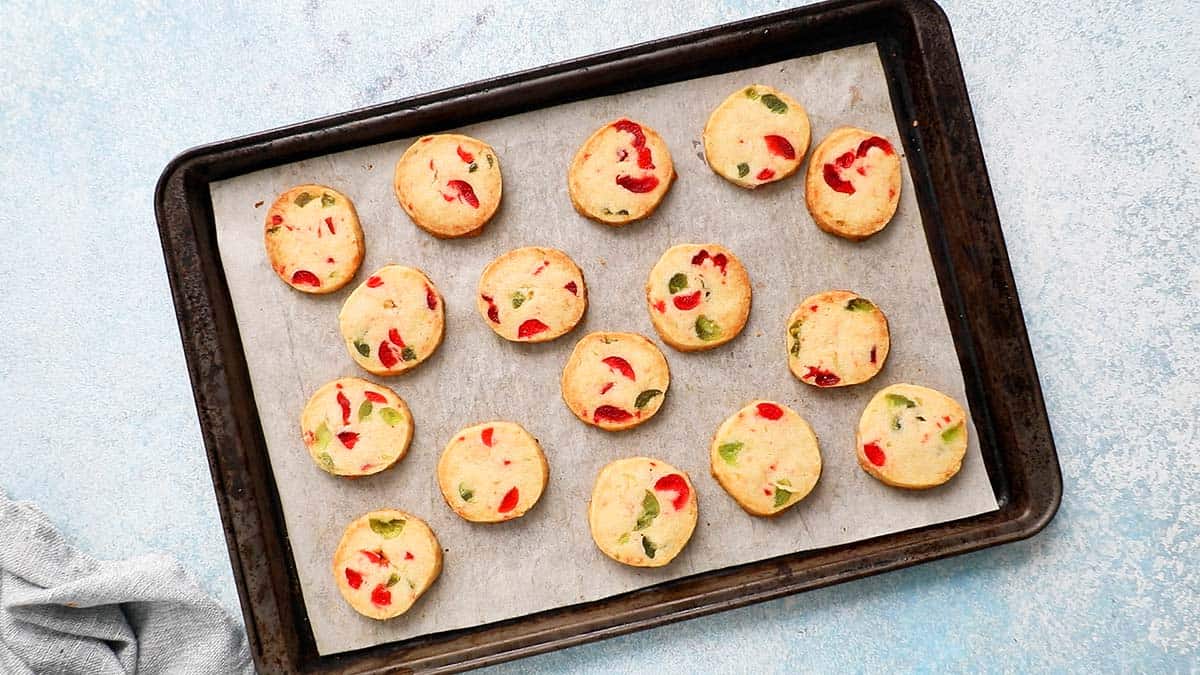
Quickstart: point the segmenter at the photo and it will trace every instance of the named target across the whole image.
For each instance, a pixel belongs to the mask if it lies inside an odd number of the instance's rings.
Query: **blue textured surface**
[[[498,670],[615,672],[684,667],[733,671],[928,669],[1194,670],[1200,658],[1200,367],[1200,63],[1197,7],[1189,0],[1014,6],[978,0],[948,3],[1063,465],[1067,493],[1056,521],[1030,541],[511,664]],[[651,12],[629,2],[512,1],[341,6],[318,2],[276,7],[109,2],[82,9],[71,3],[7,3],[0,27],[0,185],[4,186],[0,241],[8,256],[0,271],[0,415],[8,440],[0,445],[0,487],[42,506],[84,550],[109,559],[157,549],[177,556],[235,613],[237,601],[205,461],[153,219],[151,191],[169,158],[190,146],[780,9],[791,3],[662,1]]]

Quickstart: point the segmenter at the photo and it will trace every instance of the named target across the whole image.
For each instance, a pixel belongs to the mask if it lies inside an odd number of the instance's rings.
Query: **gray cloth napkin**
[[[31,673],[146,674],[169,673],[254,673],[243,628],[214,600],[208,596],[173,558],[154,554],[123,561],[99,561],[70,546],[45,514],[31,504],[14,502],[0,490],[0,673]]]

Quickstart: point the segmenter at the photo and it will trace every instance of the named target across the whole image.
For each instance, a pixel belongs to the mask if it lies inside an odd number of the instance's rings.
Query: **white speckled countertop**
[[[514,672],[688,670],[695,667],[736,672],[944,669],[1154,671],[1195,669],[1200,654],[1200,366],[1200,130],[1200,15],[1193,2],[1006,5],[974,0],[945,3],[961,56],[1063,467],[1066,493],[1060,513],[1045,532],[1028,541],[502,666]],[[317,1],[273,7],[212,4],[163,9],[152,3],[8,3],[0,33],[0,183],[6,189],[0,229],[8,264],[0,266],[0,414],[9,440],[0,445],[0,489],[40,504],[83,549],[111,559],[156,549],[175,555],[234,613],[238,605],[191,397],[152,211],[153,185],[166,161],[186,147],[780,9],[794,3],[745,0],[706,6],[684,0],[661,1],[652,11],[624,2],[466,0],[452,4],[422,0],[395,6],[343,6]]]

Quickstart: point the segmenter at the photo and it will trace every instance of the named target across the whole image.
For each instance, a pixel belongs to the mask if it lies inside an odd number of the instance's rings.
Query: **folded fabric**
[[[201,589],[176,560],[160,554],[145,555],[124,561],[98,561],[69,545],[44,513],[31,504],[15,502],[0,490],[0,673],[144,673],[254,673],[243,627]]]

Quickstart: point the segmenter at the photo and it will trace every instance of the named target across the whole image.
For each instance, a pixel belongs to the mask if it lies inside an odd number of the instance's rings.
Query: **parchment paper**
[[[861,244],[820,233],[804,206],[803,173],[751,193],[715,176],[702,159],[700,135],[710,110],[738,87],[757,82],[775,85],[802,101],[811,117],[814,145],[836,126],[850,124],[883,133],[901,148],[876,47],[865,45],[730,73],[545,109],[460,129],[495,146],[504,174],[504,203],[481,237],[441,242],[415,228],[397,204],[391,186],[394,165],[412,138],[290,164],[216,183],[211,188],[219,244],[304,597],[319,652],[329,654],[444,630],[473,626],[613,595],[679,577],[800,550],[830,546],[995,510],[973,423],[964,468],[950,483],[932,491],[908,492],[883,486],[856,466],[853,432],[869,397],[889,383],[910,382],[931,386],[966,404],[962,381],[906,164],[898,212],[886,230]],[[653,571],[625,567],[602,556],[590,538],[585,509],[597,471],[614,458],[653,455],[689,472],[699,494],[700,522],[689,545],[671,565]],[[708,474],[708,442],[721,421],[754,397],[783,401],[809,419],[820,439],[825,469],[814,492],[775,520],[747,516]],[[645,310],[643,283],[660,253],[675,243],[723,242],[743,259],[755,286],[751,317],[740,338],[709,353],[683,354],[660,344]],[[363,618],[342,600],[331,576],[331,558],[346,523],[380,506],[401,508],[428,520],[446,552],[442,576],[409,613],[384,623]],[[409,375],[380,380],[360,371],[347,354],[337,328],[337,312],[350,291],[372,271],[390,262],[416,266],[428,272],[446,298],[446,340],[429,360]],[[552,471],[549,486],[537,506],[522,519],[498,525],[467,524],[446,507],[435,483],[435,461],[457,429],[492,418],[518,421],[542,442]],[[394,388],[411,406],[417,430],[408,456],[392,470],[356,481],[330,477],[313,464],[300,439],[297,419],[309,395],[327,380],[346,375],[368,377]],[[281,191],[306,181],[330,185],[354,199],[366,236],[366,258],[354,283],[329,296],[304,296],[277,280],[267,261],[261,239],[265,209]],[[572,211],[565,174],[574,152],[595,128],[624,115],[657,129],[671,149],[679,178],[653,218],[618,229],[587,221]],[[576,340],[595,329],[641,332],[661,345],[673,374],[664,407],[651,421],[625,433],[607,433],[579,423],[561,401],[558,375]],[[485,263],[506,250],[525,245],[555,246],[569,253],[584,270],[591,305],[574,332],[547,345],[516,345],[495,336],[475,310],[475,287]],[[868,384],[821,391],[795,380],[786,367],[785,322],[793,307],[808,294],[829,289],[852,289],[875,301],[889,317],[893,346],[884,370]]]

